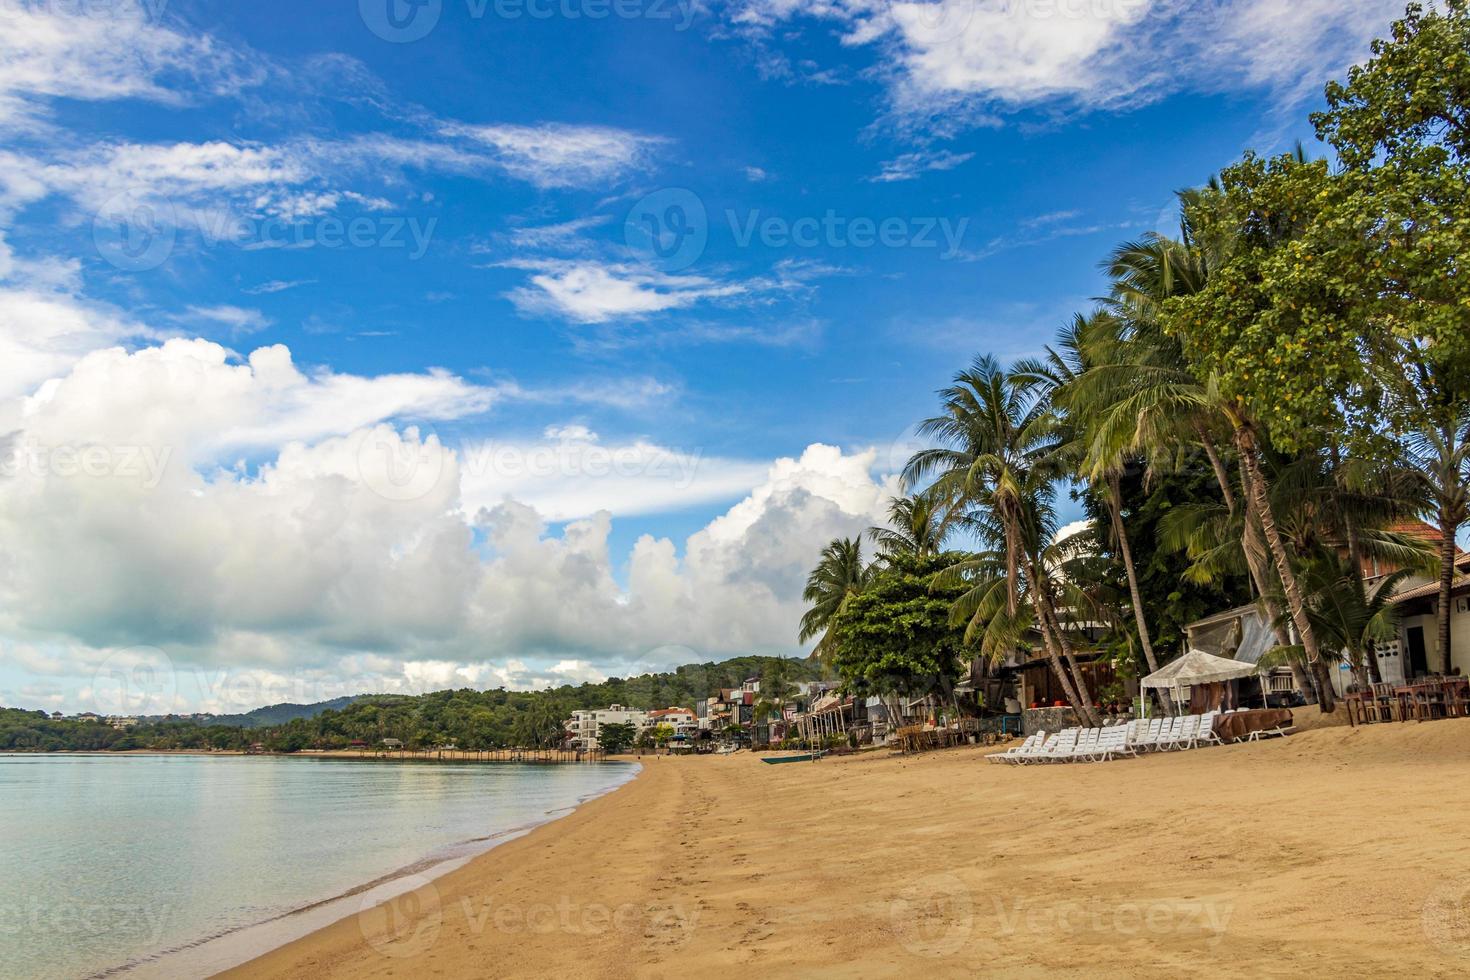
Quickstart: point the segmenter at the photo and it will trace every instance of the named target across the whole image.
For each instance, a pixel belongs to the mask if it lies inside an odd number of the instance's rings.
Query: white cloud
[[[475,125],[455,123],[444,125],[442,132],[448,136],[467,139],[490,149],[492,159],[499,168],[514,177],[544,188],[601,186],[647,168],[656,150],[668,142],[663,138],[605,126],[557,124],[550,123],[533,126],[513,125]]]
[[[583,425],[555,426],[537,444],[512,444],[519,461],[540,450],[552,471],[475,472],[481,443],[452,448],[420,426],[396,427],[373,417],[464,415],[490,395],[442,374],[361,378],[299,371],[284,347],[262,348],[240,362],[214,343],[181,339],[129,353],[117,348],[93,352],[24,402],[0,479],[0,664],[49,703],[80,709],[93,673],[122,647],[154,645],[178,668],[180,708],[240,710],[256,704],[367,690],[420,690],[460,684],[530,686],[753,650],[793,651],[801,581],[813,556],[831,536],[856,533],[881,518],[894,481],[873,479],[875,455],[819,446],[773,464],[715,458],[642,440],[602,441]],[[645,535],[623,556],[609,548],[613,513],[675,508],[744,496],[682,544]],[[229,446],[254,446],[262,461],[252,468],[222,467]],[[549,519],[570,520],[557,535],[546,530]]]
[[[1178,91],[1227,91],[1244,85],[1264,89],[1289,103],[1318,92],[1326,80],[1367,55],[1369,40],[1387,33],[1390,22],[1403,12],[1403,0],[1365,0],[1351,4],[1322,0],[1285,4],[1275,0],[1118,0],[1099,3],[1040,0],[746,0],[731,5],[729,18],[741,32],[765,47],[785,26],[806,18],[837,24],[846,47],[879,46],[894,107],[901,115],[975,118],[989,106],[1004,109],[1041,105],[1080,109],[1117,108],[1156,100]]]
[[[903,154],[882,164],[880,173],[869,179],[875,182],[893,182],[917,179],[923,172],[951,170],[973,158],[973,153],[958,154],[950,151],[924,152],[917,151]]]
[[[0,5],[0,127],[34,126],[46,117],[49,101],[60,98],[93,101],[133,98],[177,106],[191,101],[191,93],[239,89],[260,79],[244,60],[206,35],[185,35],[150,17],[151,3],[30,3],[8,2]]]
[[[211,306],[190,305],[186,309],[189,318],[215,323],[227,327],[235,333],[245,333],[257,331],[269,325],[271,321],[259,310],[227,304],[219,304]]]
[[[688,273],[672,274],[635,264],[577,259],[514,259],[497,264],[502,267],[531,270],[529,283],[506,294],[521,313],[532,315],[552,315],[583,324],[600,324],[621,320],[639,320],[663,312],[685,309],[707,302],[755,302],[777,294],[799,294],[810,290],[815,279],[848,274],[851,270],[814,261],[785,259],[777,263],[768,274],[738,279]]]
[[[512,291],[507,295],[522,313],[556,315],[580,323],[598,323],[619,318],[635,318],[663,311],[686,308],[705,300],[733,297],[747,291],[747,287],[737,283],[725,283],[699,275],[672,275],[631,265],[590,261],[518,260],[505,265],[535,270],[529,285]]]
[[[577,241],[584,232],[612,221],[611,215],[590,215],[550,225],[519,227],[510,232],[510,241],[515,247],[534,249],[549,249],[566,247]]]
[[[618,517],[675,511],[739,497],[761,482],[767,468],[764,463],[707,456],[699,450],[679,450],[642,439],[606,443],[584,426],[549,427],[541,440],[472,440],[459,449],[463,504],[468,514],[493,508],[509,499],[533,504],[539,516],[554,521],[586,518],[604,510]]]
[[[89,303],[63,292],[18,287],[0,289],[0,399],[28,393],[38,384],[63,373],[88,352],[129,339],[153,335],[152,331],[121,313],[100,304]],[[0,404],[0,424],[5,420],[6,412]]]

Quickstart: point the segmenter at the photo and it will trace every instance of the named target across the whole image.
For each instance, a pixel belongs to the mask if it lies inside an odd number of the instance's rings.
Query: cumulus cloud
[[[818,445],[772,464],[712,459],[639,440],[604,443],[586,427],[562,426],[542,434],[551,472],[476,474],[477,444],[449,445],[425,426],[391,422],[394,417],[463,417],[494,397],[455,378],[433,374],[363,378],[301,371],[283,347],[261,348],[242,360],[207,341],[179,339],[134,351],[96,350],[25,400],[0,471],[0,683],[19,672],[34,695],[79,711],[93,675],[120,651],[155,648],[195,690],[178,694],[172,709],[241,708],[295,697],[289,685],[323,696],[367,690],[419,690],[456,684],[534,686],[753,650],[792,652],[801,581],[814,553],[832,536],[857,533],[881,518],[895,481],[875,478],[876,454]],[[682,543],[645,535],[624,555],[611,549],[612,512],[723,498],[739,501]],[[254,466],[232,465],[231,450],[256,446]],[[535,447],[514,444],[520,461]]]
[[[29,392],[42,381],[60,375],[88,352],[129,339],[154,335],[153,331],[124,314],[105,305],[88,302],[65,292],[24,287],[0,288],[0,400]],[[0,423],[5,420],[4,402],[0,401]]]

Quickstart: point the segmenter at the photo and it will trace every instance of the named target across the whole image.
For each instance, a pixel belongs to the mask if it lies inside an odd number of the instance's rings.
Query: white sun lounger
[[[1070,756],[1071,760],[1089,761],[1093,758],[1102,735],[1103,730],[1098,728],[1085,729],[1079,734],[1077,743]]]
[[[1213,744],[1222,744],[1222,741],[1214,731],[1214,723],[1221,713],[1216,711],[1212,711],[1202,715],[1195,745],[1199,746]]]
[[[1019,745],[987,756],[988,761],[992,763],[1001,763],[1016,764],[1024,757],[1031,754],[1044,742],[1046,735],[1045,731],[1040,731],[1028,737]]]
[[[1179,748],[1185,731],[1186,716],[1177,716],[1168,720],[1168,724],[1161,732],[1158,746],[1160,750],[1169,751]]]
[[[1035,761],[1049,762],[1054,761],[1063,761],[1070,758],[1075,751],[1079,730],[1075,728],[1066,729],[1054,736],[1048,738],[1042,749],[1037,753]]]
[[[1095,757],[1099,760],[1111,759],[1126,755],[1136,755],[1137,751],[1129,742],[1127,729],[1120,726],[1105,732],[1097,747],[1097,752]]]
[[[1168,719],[1156,717],[1148,720],[1146,730],[1134,743],[1135,747],[1141,751],[1159,750],[1160,746],[1160,740],[1164,726]]]

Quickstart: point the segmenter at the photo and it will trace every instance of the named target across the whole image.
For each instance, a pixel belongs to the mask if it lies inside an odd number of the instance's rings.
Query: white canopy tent
[[[1183,700],[1177,695],[1181,688],[1242,678],[1257,673],[1258,665],[1216,656],[1197,649],[1191,649],[1187,653],[1155,672],[1143,678],[1140,683],[1143,688],[1170,690],[1176,702]],[[1265,693],[1263,681],[1263,698]]]

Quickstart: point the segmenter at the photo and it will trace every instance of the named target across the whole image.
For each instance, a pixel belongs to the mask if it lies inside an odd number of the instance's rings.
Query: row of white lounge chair
[[[1109,727],[1084,729],[1069,728],[1049,736],[1043,731],[1027,737],[1021,745],[987,756],[989,761],[1016,764],[1046,762],[1099,761],[1151,751],[1171,751],[1222,743],[1214,729],[1214,722],[1220,713],[1211,711],[1203,715],[1184,715],[1171,718],[1140,719]],[[1263,733],[1253,733],[1252,739]]]

